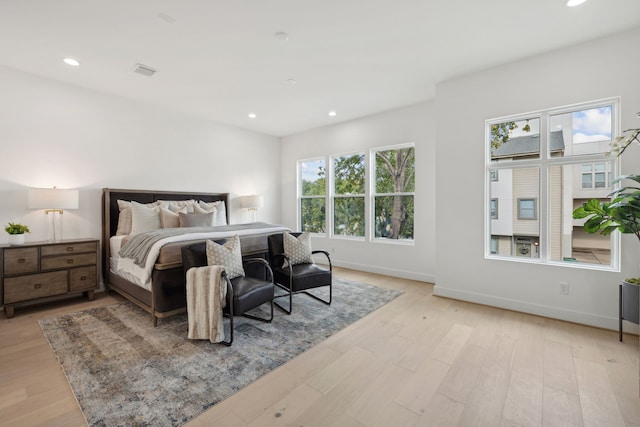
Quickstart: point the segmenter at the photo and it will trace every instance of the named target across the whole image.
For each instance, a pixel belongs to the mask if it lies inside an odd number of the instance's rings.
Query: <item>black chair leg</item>
[[[280,298],[288,296],[289,298],[289,310],[282,305],[276,302],[274,302],[275,305],[286,313],[290,315],[292,312],[293,307],[292,306],[292,298],[294,293],[303,293],[327,305],[331,305],[332,301],[332,284],[329,284],[329,299],[325,300],[311,293],[312,292],[304,291],[292,292],[288,289],[281,285],[277,284],[277,286],[288,292],[286,294],[280,295],[273,298]]]
[[[255,320],[261,321],[267,323],[271,323],[274,317],[273,299],[272,301],[271,299],[270,310],[270,317],[268,318],[264,318],[249,314],[245,313],[241,316],[246,317]]]

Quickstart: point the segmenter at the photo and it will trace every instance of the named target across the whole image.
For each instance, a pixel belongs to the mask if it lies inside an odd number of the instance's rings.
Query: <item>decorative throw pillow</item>
[[[303,232],[297,238],[291,234],[287,233],[283,234],[284,253],[289,259],[292,265],[308,263],[313,263],[312,254],[311,242],[310,238],[311,236],[309,232]]]
[[[210,227],[214,225],[215,216],[214,212],[203,214],[191,214],[179,212],[178,214],[180,227]]]
[[[198,208],[200,208],[200,214],[202,211],[206,212],[210,212],[216,209],[216,225],[220,226],[223,225],[227,225],[226,208],[224,201],[220,201],[212,202],[208,203],[203,201],[198,201],[195,211],[199,212]]]
[[[187,208],[186,206],[175,212],[172,211],[166,207],[162,206],[164,207],[160,207],[160,216],[162,228],[176,228],[180,227],[179,213],[187,213]]]
[[[237,235],[228,240],[222,245],[210,240],[206,240],[206,250],[208,265],[223,265],[229,279],[245,275],[243,267],[241,249],[239,236]]]
[[[156,230],[161,228],[161,222],[159,212],[160,208],[158,206],[152,207],[132,201],[130,204],[132,219],[131,234],[136,234],[149,231]]]

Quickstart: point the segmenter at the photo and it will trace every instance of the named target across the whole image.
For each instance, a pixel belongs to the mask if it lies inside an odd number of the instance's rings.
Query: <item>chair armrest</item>
[[[253,263],[257,263],[262,264],[265,268],[265,269],[269,274],[270,280],[273,284],[274,278],[273,272],[268,262],[265,260],[261,258],[249,258],[242,261],[247,264]]]
[[[332,264],[330,256],[328,252],[324,250],[313,250],[311,255],[320,253],[325,255],[329,264],[330,270],[331,272],[332,270]]]

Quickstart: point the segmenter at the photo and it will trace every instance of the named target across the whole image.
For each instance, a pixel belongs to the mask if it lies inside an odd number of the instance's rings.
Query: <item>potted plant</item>
[[[30,233],[28,226],[22,224],[9,222],[7,226],[5,226],[5,230],[9,235],[9,245],[20,245],[24,244],[25,240],[25,233]]]
[[[608,235],[617,230],[625,234],[634,234],[640,243],[640,175],[634,174],[620,176],[612,181],[612,185],[618,185],[610,195],[611,202],[602,202],[597,199],[590,199],[585,206],[573,210],[573,218],[579,219],[586,218],[583,228],[587,233],[594,233],[598,232],[603,235]],[[620,340],[622,340],[622,317],[638,324],[638,301],[640,278],[626,278],[620,288]],[[611,145],[611,151],[605,155],[620,156],[634,140],[639,143],[640,128],[625,130],[622,135],[615,138]]]

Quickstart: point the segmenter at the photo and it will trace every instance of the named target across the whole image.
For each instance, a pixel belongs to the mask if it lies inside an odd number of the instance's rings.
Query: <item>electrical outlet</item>
[[[560,294],[564,295],[568,295],[569,293],[569,283],[567,282],[560,282],[560,286],[559,291],[560,289]]]

